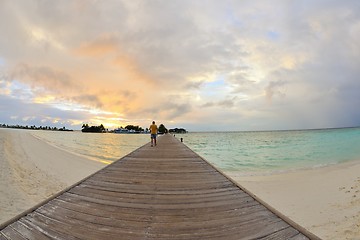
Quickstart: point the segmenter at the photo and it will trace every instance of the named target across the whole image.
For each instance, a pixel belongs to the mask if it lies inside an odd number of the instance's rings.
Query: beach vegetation
[[[132,125],[128,125],[124,128],[130,131],[131,130],[135,131],[136,132],[142,132],[145,130],[141,127]]]
[[[121,126],[121,127],[118,128],[113,130],[112,132],[117,133],[145,133],[144,129],[141,127],[133,125],[127,125],[125,128]]]
[[[106,130],[102,123],[100,126],[90,126],[87,124],[83,124],[82,128],[82,132],[87,132],[98,133],[102,133],[106,132]]]
[[[186,129],[182,128],[176,128],[172,129],[169,129],[169,133],[187,133]]]
[[[65,127],[60,128],[48,126],[37,126],[33,125],[31,126],[25,125],[27,126],[20,125],[16,125],[0,124],[0,127],[3,128],[11,128],[18,129],[35,130],[39,130],[56,131],[72,131],[74,130],[68,129]]]
[[[158,133],[161,134],[163,134],[168,133],[168,129],[162,124],[160,124],[158,129]]]

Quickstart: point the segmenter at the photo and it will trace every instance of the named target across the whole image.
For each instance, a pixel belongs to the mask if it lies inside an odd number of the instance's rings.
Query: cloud
[[[31,125],[38,125],[36,126],[44,125],[62,127],[65,125],[68,127],[74,125],[78,125],[82,122],[91,117],[88,113],[84,112],[66,111],[55,108],[49,105],[43,104],[30,103],[10,97],[2,95],[0,95],[0,101],[7,103],[0,105],[0,113],[1,111],[0,123],[8,124]],[[16,112],[13,110],[16,109]]]
[[[0,94],[3,95],[8,95],[10,94],[9,87],[9,83],[6,81],[2,80],[1,76],[0,78]]]
[[[265,93],[266,97],[270,102],[275,95],[282,97],[285,97],[286,95],[281,89],[286,83],[282,81],[270,81],[265,89]]]
[[[211,101],[206,103],[202,105],[200,106],[206,108],[209,107],[216,107],[227,108],[231,108],[235,106],[236,104],[237,97],[236,96],[230,99],[221,100],[216,102]]]
[[[167,104],[165,104],[164,109],[161,109],[161,114],[163,119],[167,119],[171,120],[183,115],[191,111],[191,105],[187,103],[178,103],[170,102]]]
[[[99,38],[92,41],[91,42],[87,42],[81,43],[81,45],[77,50],[76,48],[75,52],[81,55],[86,56],[97,57],[116,52],[117,50],[117,41],[116,37],[108,35],[103,35],[105,36],[100,36]]]
[[[81,95],[73,97],[72,100],[76,102],[79,102],[86,105],[90,106],[94,106],[95,108],[99,108],[103,107],[103,105],[100,100],[98,96],[94,95],[84,94],[86,95]]]
[[[9,74],[9,79],[15,80],[20,79],[24,82],[29,84],[33,87],[43,87],[50,90],[54,91],[61,90],[67,90],[78,87],[77,85],[66,72],[59,70],[54,69],[48,66],[34,66],[24,63],[20,63],[11,70]]]

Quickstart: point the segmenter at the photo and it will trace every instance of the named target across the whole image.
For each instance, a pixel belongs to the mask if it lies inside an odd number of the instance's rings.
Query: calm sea
[[[255,174],[265,174],[307,168],[311,168],[355,160],[360,160],[360,128],[344,128],[342,129],[308,130],[292,131],[235,132],[208,132],[180,134],[176,134],[176,138],[183,138],[184,143],[201,156],[224,171],[235,171],[242,175]],[[59,132],[35,131],[31,133],[51,144],[71,152],[88,157],[93,160],[109,163],[118,159],[141,146],[149,141],[149,136],[145,134],[104,134],[73,132]]]
[[[93,160],[106,163],[110,163],[117,160],[148,142],[150,141],[149,135],[143,134],[128,134],[102,133],[83,133],[79,131],[69,132],[37,131],[30,131],[31,134],[39,138],[52,145],[73,153],[84,156]]]

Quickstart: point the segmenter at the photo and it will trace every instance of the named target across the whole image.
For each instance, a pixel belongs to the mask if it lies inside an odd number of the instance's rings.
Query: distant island
[[[38,127],[34,125],[32,126],[25,125],[27,126],[18,125],[14,125],[0,124],[0,127],[3,128],[23,129],[30,130],[40,130],[57,131],[74,131],[70,129],[66,129],[65,127],[60,128],[47,126],[40,126]]]
[[[128,125],[125,127],[120,127],[110,132],[123,134],[134,133],[149,133],[149,129],[147,127],[145,130],[142,128],[138,126],[132,125]],[[158,128],[158,134],[173,133],[187,133],[186,129],[182,128],[167,129],[164,125],[165,124],[160,124]]]
[[[89,126],[88,124],[84,124],[82,125],[82,129],[81,131],[85,133],[125,133],[123,134],[132,133],[149,133],[149,129],[148,128],[144,129],[141,127],[137,125],[128,125],[124,127],[120,127],[116,129],[110,131],[103,126],[105,125],[102,124],[98,126]],[[0,124],[0,128],[12,128],[17,129],[36,130],[59,131],[73,131],[72,129],[68,129],[65,127],[60,128],[48,126],[34,126],[36,125],[31,126],[16,125]],[[158,133],[160,134],[169,133],[179,133],[177,134],[187,133],[187,130],[183,128],[178,128],[168,129],[162,124],[160,124],[158,129]]]
[[[126,134],[131,133],[149,133],[149,129],[147,127],[145,130],[142,128],[138,126],[130,125],[125,126],[127,127],[121,127],[114,130],[113,132],[116,133]],[[158,134],[163,134],[168,133],[168,129],[162,124],[160,124],[158,128]]]
[[[176,128],[172,129],[169,129],[169,133],[187,133],[186,129],[182,128]]]
[[[102,133],[106,132],[106,130],[102,123],[100,126],[90,126],[87,124],[83,124],[82,129],[81,131],[87,133]]]

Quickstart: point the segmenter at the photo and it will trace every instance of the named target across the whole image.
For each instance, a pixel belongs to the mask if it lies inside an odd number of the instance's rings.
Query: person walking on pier
[[[149,128],[150,129],[151,137],[151,146],[152,148],[155,144],[156,147],[156,140],[158,129],[157,124],[156,126],[155,121],[153,121]]]

